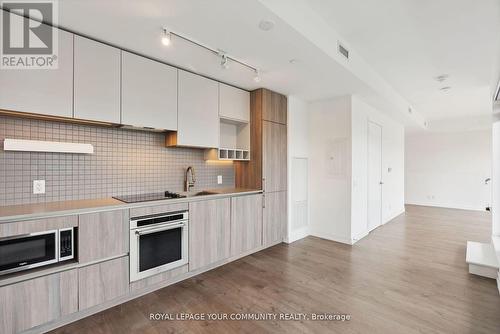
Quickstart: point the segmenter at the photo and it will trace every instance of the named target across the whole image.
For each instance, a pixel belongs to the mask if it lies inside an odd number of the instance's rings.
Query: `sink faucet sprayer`
[[[185,191],[189,192],[192,187],[194,187],[196,180],[194,167],[190,166],[186,169],[185,178]],[[190,178],[189,176],[189,172],[191,172],[190,174]]]

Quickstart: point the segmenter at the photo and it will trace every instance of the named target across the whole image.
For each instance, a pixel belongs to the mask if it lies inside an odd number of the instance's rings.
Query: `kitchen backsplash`
[[[115,195],[165,191],[183,191],[184,173],[187,166],[194,166],[196,173],[196,182],[195,189],[203,189],[234,186],[234,172],[232,164],[204,161],[204,150],[185,148],[166,148],[164,144],[165,136],[161,133],[83,125],[0,116],[0,141],[6,138],[56,141],[93,144],[95,153],[91,155],[51,153],[11,152],[0,151],[0,205],[7,205],[109,197]],[[46,180],[46,194],[33,195],[33,180]],[[222,175],[223,185],[217,184],[217,175]]]

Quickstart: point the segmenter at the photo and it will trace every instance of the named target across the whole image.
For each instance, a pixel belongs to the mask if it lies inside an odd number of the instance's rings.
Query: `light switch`
[[[222,184],[222,175],[218,175],[217,178],[217,182],[218,184]]]
[[[45,180],[34,180],[33,183],[33,194],[45,194]]]

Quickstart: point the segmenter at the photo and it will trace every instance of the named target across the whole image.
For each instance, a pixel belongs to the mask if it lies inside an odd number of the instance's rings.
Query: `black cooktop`
[[[186,196],[168,191],[161,193],[153,193],[139,194],[119,196],[112,196],[116,199],[126,203],[133,203],[149,201],[163,200],[166,199],[185,198]]]

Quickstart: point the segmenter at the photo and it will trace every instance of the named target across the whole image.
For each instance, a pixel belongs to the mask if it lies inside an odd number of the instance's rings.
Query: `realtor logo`
[[[2,9],[1,58],[0,69],[57,69],[58,64],[57,59],[57,30],[49,25],[40,23],[43,21],[56,24],[55,19],[57,18],[55,1],[47,0],[16,1],[12,0],[8,1],[6,0],[0,2]]]

